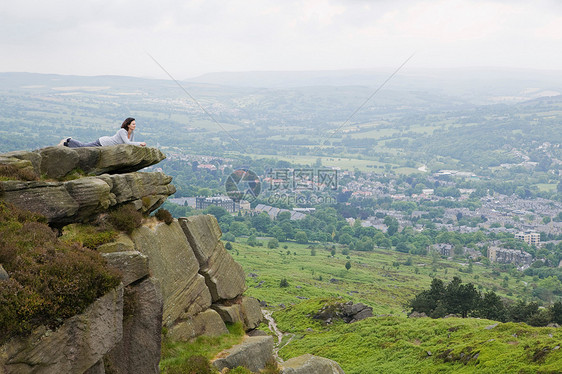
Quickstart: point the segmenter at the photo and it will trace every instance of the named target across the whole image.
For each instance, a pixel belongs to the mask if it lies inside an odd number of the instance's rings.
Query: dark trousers
[[[71,138],[70,138],[63,144],[66,146],[71,148],[84,147],[92,147],[101,146],[101,144],[99,141],[99,139],[93,142],[85,143],[79,141]]]

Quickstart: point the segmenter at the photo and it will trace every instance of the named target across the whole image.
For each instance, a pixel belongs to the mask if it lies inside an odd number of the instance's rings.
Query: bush
[[[0,179],[5,178],[3,179],[14,180],[33,181],[38,180],[38,176],[35,172],[28,169],[21,169],[11,165],[2,164],[0,167]]]
[[[118,236],[118,233],[114,230],[110,228],[106,229],[106,228],[89,225],[79,224],[72,224],[64,227],[63,234],[60,238],[61,241],[68,244],[75,243],[79,243],[83,246],[91,249],[95,249],[101,245],[111,242]]]
[[[236,241],[236,237],[230,232],[226,232],[222,237],[223,240],[226,241],[230,242],[234,242]]]
[[[106,262],[97,252],[87,249],[76,243],[69,244],[59,241],[53,231],[35,214],[23,211],[0,201],[0,261],[11,278],[0,283],[0,340],[4,341],[15,335],[26,334],[39,325],[45,325],[54,328],[67,318],[84,311],[86,307],[120,283],[120,277],[117,272],[106,268]]]
[[[232,250],[232,246],[231,242],[227,242],[225,245],[225,249],[230,250]]]
[[[268,248],[270,249],[274,249],[279,247],[279,241],[275,238],[268,240]]]
[[[289,283],[286,278],[282,278],[284,279],[281,279],[279,287],[284,288],[288,287],[289,285]]]
[[[113,211],[109,215],[108,219],[115,229],[126,232],[129,234],[131,234],[133,230],[141,226],[143,217],[141,213],[135,209],[133,205],[124,205]]]
[[[168,225],[169,225],[173,222],[174,218],[173,217],[169,211],[163,208],[161,208],[155,213],[155,217],[160,221],[164,222]]]

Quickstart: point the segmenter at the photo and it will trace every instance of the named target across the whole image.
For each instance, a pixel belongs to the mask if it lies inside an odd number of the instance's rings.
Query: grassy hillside
[[[476,264],[472,268],[472,273],[467,273],[469,264],[428,256],[417,256],[389,250],[378,249],[371,252],[350,251],[348,255],[341,254],[345,247],[337,246],[304,245],[291,242],[281,243],[281,247],[274,249],[267,249],[267,240],[263,240],[263,246],[251,247],[242,243],[233,243],[233,248],[230,252],[236,261],[240,263],[248,276],[246,280],[248,287],[246,294],[265,301],[271,305],[298,303],[306,298],[323,297],[342,297],[347,300],[364,303],[374,308],[374,314],[402,313],[408,301],[421,291],[428,288],[434,276],[447,282],[457,275],[465,282],[472,282],[481,292],[493,290],[502,297],[514,299],[527,297],[532,290],[533,278],[516,271],[511,273],[501,272],[494,268]],[[280,283],[283,278],[287,279],[289,287],[280,287]],[[346,271],[345,264],[349,261],[352,266]],[[331,255],[332,248],[336,251],[335,256]]]
[[[241,243],[234,243],[230,252],[246,271],[248,288],[246,294],[267,302],[274,311],[273,316],[280,330],[295,336],[289,342],[288,335],[279,354],[284,360],[308,353],[336,360],[348,374],[387,373],[493,373],[558,373],[562,371],[562,330],[555,328],[535,328],[522,323],[498,323],[492,320],[451,318],[434,320],[429,318],[408,319],[406,304],[417,292],[428,288],[433,275],[450,281],[453,276],[460,276],[466,282],[472,282],[482,291],[494,289],[501,296],[511,298],[525,298],[534,280],[530,277],[514,278],[493,268],[475,264],[472,273],[466,273],[467,265],[428,256],[413,256],[392,251],[351,252],[348,259],[337,246],[335,256],[331,255],[332,247],[316,247],[293,243],[282,243],[280,248],[268,249],[263,239],[264,246],[251,247]],[[327,326],[312,318],[324,305],[350,300],[372,306],[375,317],[351,324],[339,321]],[[288,286],[280,287],[282,279],[287,279]],[[352,267],[346,271],[345,264],[349,260]]]
[[[374,317],[351,324],[339,323],[326,327],[309,317],[312,312],[331,300],[315,299],[296,305],[274,314],[280,329],[295,333],[297,338],[280,350],[280,356],[286,359],[308,353],[335,359],[348,374],[391,373],[436,373],[440,372],[469,373],[559,373],[562,369],[562,330],[558,328],[535,328],[522,323],[501,323],[494,327],[496,322],[488,320],[452,318],[434,320],[429,318],[410,319],[397,316]]]

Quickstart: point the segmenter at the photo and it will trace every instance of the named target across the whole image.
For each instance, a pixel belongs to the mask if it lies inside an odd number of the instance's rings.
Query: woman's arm
[[[131,136],[131,141],[128,137],[128,133],[127,130],[123,129],[120,129],[117,134],[118,134],[120,141],[124,144],[128,144],[142,146],[146,146],[146,143],[142,142],[136,142],[132,141],[132,140],[134,137],[134,135]]]

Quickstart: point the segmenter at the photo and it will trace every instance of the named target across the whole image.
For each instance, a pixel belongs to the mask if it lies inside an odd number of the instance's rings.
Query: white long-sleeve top
[[[126,144],[139,145],[142,143],[133,141],[134,137],[134,130],[131,134],[130,140],[128,137],[128,131],[122,128],[113,136],[109,136],[99,137],[99,141],[102,146],[108,146],[122,144]]]

